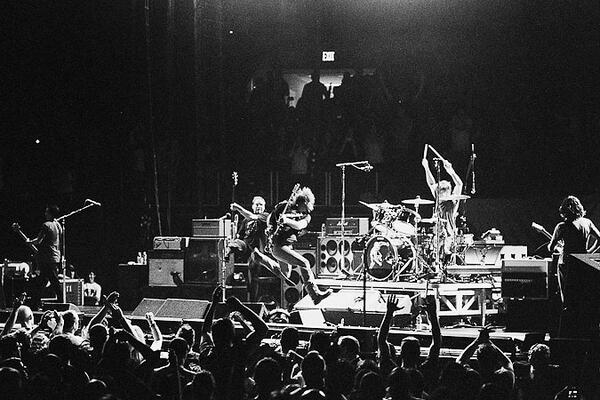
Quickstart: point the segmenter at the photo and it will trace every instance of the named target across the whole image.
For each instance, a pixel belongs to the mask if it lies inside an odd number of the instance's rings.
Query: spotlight
[[[228,34],[229,33],[231,35],[235,34],[234,33],[234,31],[233,30],[229,30]]]
[[[38,139],[36,139],[35,142],[36,144],[40,144],[40,140]]]

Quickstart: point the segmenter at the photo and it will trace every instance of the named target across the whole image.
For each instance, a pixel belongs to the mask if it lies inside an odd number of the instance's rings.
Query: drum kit
[[[365,246],[363,261],[363,268],[372,280],[383,281],[415,281],[427,276],[441,276],[446,268],[440,263],[436,248],[440,248],[440,240],[438,227],[448,221],[434,215],[429,218],[422,218],[419,212],[419,207],[434,205],[434,201],[417,197],[415,198],[402,200],[400,204],[392,204],[386,201],[379,203],[368,203],[360,201],[359,203],[372,210],[373,218]],[[451,248],[452,252],[449,262],[456,264],[461,258],[462,248],[472,243],[472,236],[460,234],[455,235]],[[440,198],[440,201],[450,201],[466,200],[470,196],[462,195],[453,195]]]

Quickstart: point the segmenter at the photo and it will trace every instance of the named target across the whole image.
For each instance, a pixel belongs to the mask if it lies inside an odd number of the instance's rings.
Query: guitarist
[[[307,292],[315,304],[319,302],[331,294],[331,289],[322,292],[314,282],[315,277],[310,267],[309,261],[293,249],[292,245],[296,242],[299,232],[307,228],[311,220],[311,213],[314,207],[315,197],[310,188],[304,187],[296,192],[290,199],[289,203],[285,201],[279,203],[269,217],[269,224],[272,230],[276,232],[272,239],[272,254],[277,260],[300,268],[301,276]],[[250,257],[285,279],[290,279],[281,270],[279,265],[256,249]],[[293,214],[298,217],[292,218],[285,215]],[[287,214],[282,214],[285,209]]]
[[[26,242],[38,247],[37,261],[40,272],[39,285],[39,290],[36,291],[33,303],[36,307],[40,305],[40,299],[42,292],[49,280],[51,288],[56,295],[59,302],[63,303],[61,286],[58,277],[58,271],[60,270],[61,254],[62,227],[56,219],[59,215],[60,209],[55,205],[48,205],[45,210],[45,214],[46,222],[44,222],[36,238]]]
[[[578,313],[583,312],[583,303],[586,299],[582,298],[580,277],[574,275],[569,271],[568,254],[587,253],[594,253],[600,245],[600,232],[591,220],[584,217],[586,213],[579,199],[574,196],[568,196],[562,202],[559,208],[559,212],[564,221],[556,225],[548,247],[551,252],[562,240],[563,244],[562,258],[558,261],[558,277],[563,305],[563,311],[561,319],[561,329],[567,329],[571,324],[567,318],[577,319]]]
[[[260,196],[255,196],[252,201],[252,211],[248,210],[236,203],[232,203],[230,207],[233,212],[239,212],[244,219],[241,224],[237,234],[237,238],[229,243],[230,250],[234,252],[236,259],[247,260],[254,249],[264,252],[267,240],[266,233],[268,214],[265,210],[266,202],[264,198]],[[259,290],[258,286],[259,264],[248,261],[248,273],[247,288],[252,301],[257,301]]]

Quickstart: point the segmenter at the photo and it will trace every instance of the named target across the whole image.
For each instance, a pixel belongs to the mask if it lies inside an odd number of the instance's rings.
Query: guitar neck
[[[20,229],[15,229],[15,231],[21,238],[35,255],[36,254],[38,253],[38,248],[32,243],[28,243],[29,239]]]

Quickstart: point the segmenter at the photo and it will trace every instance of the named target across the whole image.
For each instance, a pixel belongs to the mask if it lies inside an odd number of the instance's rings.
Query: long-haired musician
[[[426,177],[426,181],[434,198],[440,199],[439,204],[439,211],[437,216],[440,220],[442,229],[441,234],[443,235],[444,251],[446,255],[450,254],[453,241],[456,234],[456,220],[458,216],[459,201],[455,200],[442,200],[446,197],[453,195],[461,195],[463,187],[463,182],[453,168],[451,163],[444,159],[440,160],[444,168],[454,183],[454,189],[449,181],[445,180],[441,180],[438,185],[432,173],[427,159],[423,157],[422,162]]]
[[[311,220],[311,213],[314,207],[315,197],[311,189],[305,186],[294,194],[290,202],[284,201],[277,205],[269,217],[269,224],[274,231],[279,223],[280,227],[272,238],[272,254],[276,260],[286,263],[292,266],[298,266],[307,292],[315,304],[331,294],[331,290],[321,291],[314,282],[315,277],[310,267],[309,261],[293,249],[293,245],[297,240],[298,233],[307,228]],[[277,274],[283,275],[279,265],[261,252],[255,250],[252,257],[266,267],[271,269]],[[285,215],[282,213],[288,205]]]
[[[575,278],[569,275],[569,269],[566,256],[570,254],[594,252],[600,244],[600,232],[591,220],[585,217],[586,212],[582,204],[578,198],[574,196],[567,196],[562,202],[559,208],[559,213],[564,221],[557,224],[555,228],[551,239],[548,245],[549,250],[553,251],[559,242],[563,241],[563,249],[562,256],[559,260],[558,271],[559,285],[564,308],[569,309],[577,299],[577,286],[572,284]]]

